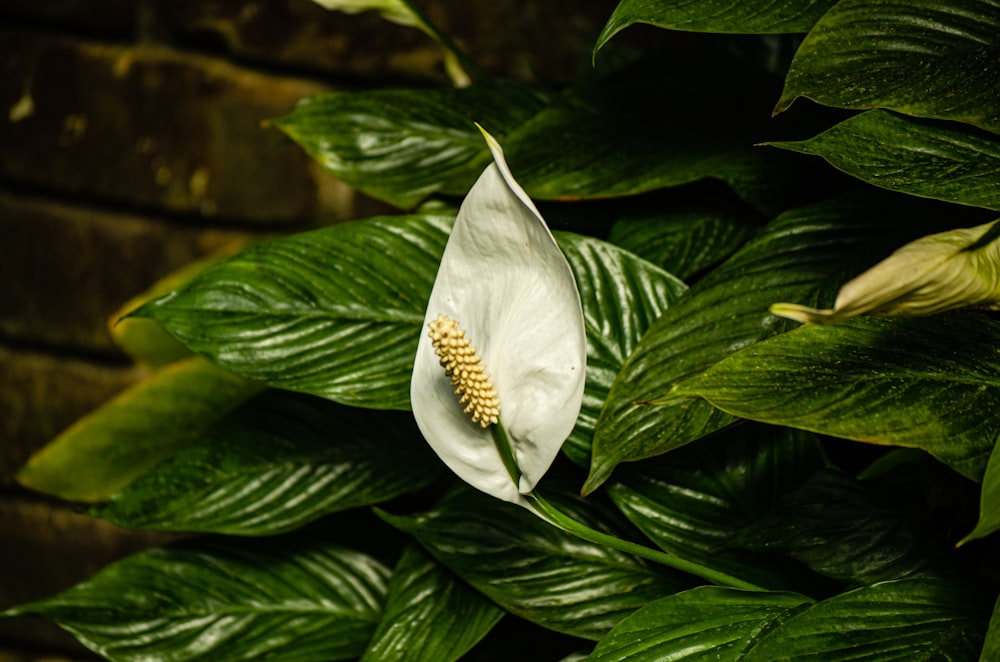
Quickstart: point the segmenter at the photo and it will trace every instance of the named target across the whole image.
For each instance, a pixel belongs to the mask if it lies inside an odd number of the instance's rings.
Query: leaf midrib
[[[879,384],[888,381],[904,381],[911,384],[915,381],[928,382],[935,384],[953,384],[972,387],[988,386],[994,388],[1000,388],[1000,366],[997,367],[997,379],[975,379],[959,377],[954,371],[956,367],[950,366],[937,373],[932,373],[921,370],[909,372],[899,372],[894,368],[892,373],[888,375],[861,374],[842,369],[827,371],[822,383],[831,383],[829,378],[838,379],[849,379],[853,383],[868,383]],[[800,367],[793,367],[783,368],[779,366],[766,370],[772,373],[800,373]],[[738,370],[745,373],[757,371],[752,368]],[[715,365],[724,364],[733,359],[724,359]],[[731,374],[737,371],[727,369],[723,371]],[[811,377],[823,374],[812,372]],[[834,360],[841,364],[844,359]],[[714,366],[706,371],[712,373]],[[810,387],[814,386],[814,382],[810,382]],[[741,362],[747,359],[741,357]]]
[[[390,323],[391,322],[411,324],[417,327],[424,321],[424,312],[405,312],[401,311],[397,314],[386,314],[386,309],[372,309],[372,314],[360,315],[355,310],[342,306],[335,306],[325,309],[310,307],[300,309],[294,308],[270,308],[236,309],[205,308],[196,306],[174,306],[156,311],[152,316],[155,319],[176,317],[179,313],[194,316],[202,316],[207,311],[219,316],[238,316],[254,315],[278,318],[311,319],[329,319],[360,322]]]

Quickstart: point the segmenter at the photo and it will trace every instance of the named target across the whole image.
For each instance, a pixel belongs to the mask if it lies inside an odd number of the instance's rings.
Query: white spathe
[[[996,309],[1000,303],[1000,241],[998,220],[980,226],[953,230],[926,236],[903,246],[888,257],[846,284],[839,291],[833,309],[816,309],[796,304],[782,303],[771,305],[771,313],[805,323],[828,324],[864,314],[877,315],[920,316],[969,307]]]
[[[536,207],[511,175],[498,142],[483,132],[495,162],[487,167],[464,200],[445,249],[427,307],[411,380],[411,404],[418,426],[431,447],[458,476],[477,489],[504,500],[527,506],[524,495],[530,493],[553,461],[576,423],[584,392],[587,349],[582,307],[573,272]],[[497,390],[501,417],[522,476],[519,485],[512,480],[495,445],[491,429],[485,429],[464,413],[434,350],[426,326],[440,314],[456,320],[478,352]]]

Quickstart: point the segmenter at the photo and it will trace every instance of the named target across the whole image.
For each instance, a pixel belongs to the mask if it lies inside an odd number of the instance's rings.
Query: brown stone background
[[[30,455],[67,426],[142,375],[111,342],[106,321],[122,303],[164,275],[232,239],[254,233],[285,232],[382,212],[384,208],[319,171],[292,142],[260,122],[287,113],[298,99],[329,89],[446,85],[441,50],[421,32],[384,22],[378,15],[328,12],[309,0],[0,0],[0,471],[0,609],[54,593],[86,577],[110,561],[155,542],[158,536],[127,531],[75,513],[73,507],[20,489],[11,477]],[[559,81],[587,59],[593,38],[616,4],[613,0],[417,0],[422,10],[469,52],[487,73]],[[0,661],[90,657],[69,636],[39,619],[0,620]]]

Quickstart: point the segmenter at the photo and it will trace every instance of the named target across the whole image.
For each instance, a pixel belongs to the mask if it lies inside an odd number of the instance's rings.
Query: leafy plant
[[[594,67],[559,89],[488,79],[409,2],[324,2],[334,9],[372,8],[434,36],[475,80],[463,89],[339,92],[306,100],[275,124],[339,178],[410,213],[356,221],[260,243],[166,286],[130,313],[128,344],[163,364],[149,379],[74,426],[21,470],[23,485],[88,506],[91,514],[134,527],[200,534],[182,542],[132,556],[60,595],[5,612],[48,616],[107,659],[623,660],[994,659],[1000,650],[997,535],[1000,524],[1000,325],[987,308],[999,300],[996,218],[1000,200],[1000,4],[980,0],[704,2],[622,1],[595,42]],[[451,387],[424,356],[434,350],[423,324],[446,312],[468,316],[470,370],[498,371],[474,423],[459,416],[449,388],[478,399],[453,366]],[[661,27],[659,46],[623,46],[635,22]],[[847,297],[837,289],[905,245]],[[864,312],[939,312],[929,317],[844,318]],[[547,342],[570,351],[558,366],[545,364]],[[776,314],[832,325],[804,326]],[[710,34],[680,40],[679,30]],[[512,414],[501,403],[516,391]]]

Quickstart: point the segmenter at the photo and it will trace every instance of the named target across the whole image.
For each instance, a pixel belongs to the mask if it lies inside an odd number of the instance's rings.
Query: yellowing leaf
[[[156,367],[168,364],[191,355],[191,351],[178,341],[153,320],[136,317],[125,317],[132,311],[151,300],[181,286],[194,276],[222,259],[238,252],[251,243],[248,237],[231,241],[213,252],[178,269],[159,280],[150,287],[123,304],[109,319],[110,332],[116,344],[131,357],[141,363]]]
[[[199,431],[219,419],[240,403],[261,389],[262,385],[244,380],[210,365],[201,358],[193,357],[163,369],[128,389],[73,425],[33,456],[17,475],[17,480],[26,487],[68,500],[91,502],[104,500],[127,485],[193,439]]]

